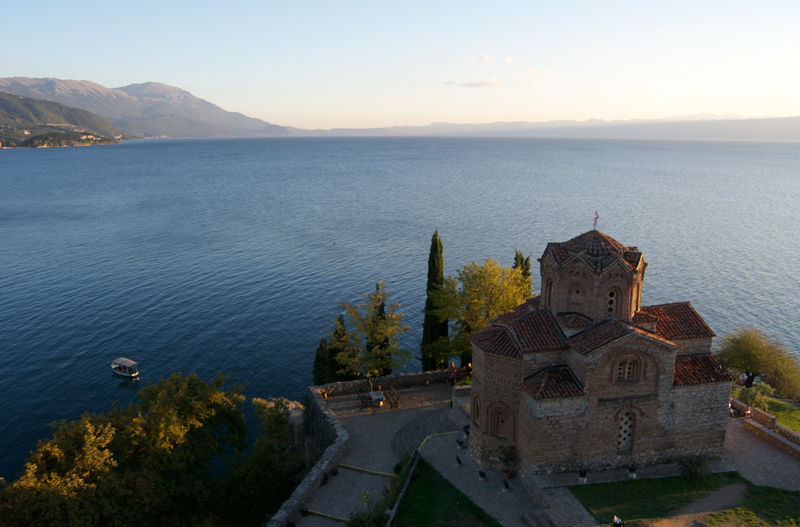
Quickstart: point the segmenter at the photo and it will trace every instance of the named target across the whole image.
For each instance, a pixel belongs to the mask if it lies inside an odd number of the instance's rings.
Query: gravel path
[[[737,471],[745,478],[755,484],[795,491],[800,490],[800,461],[749,432],[744,430],[743,419],[729,419],[727,427],[723,458],[733,469]]]
[[[708,496],[689,505],[668,518],[655,522],[641,524],[646,527],[688,527],[705,526],[702,522],[706,517],[717,510],[726,509],[734,506],[741,502],[747,487],[744,483],[735,484],[727,486],[712,493]]]

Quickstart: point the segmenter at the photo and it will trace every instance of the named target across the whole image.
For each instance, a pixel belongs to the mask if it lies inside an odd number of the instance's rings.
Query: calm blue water
[[[385,279],[412,329],[402,343],[416,354],[420,337],[430,235],[437,225],[444,242],[446,274],[471,261],[492,257],[510,266],[516,248],[539,257],[548,241],[564,241],[591,228],[591,211],[600,211],[599,229],[627,245],[638,245],[649,263],[643,296],[645,304],[689,300],[720,336],[740,325],[759,325],[798,353],[800,345],[798,258],[800,251],[797,208],[800,203],[800,144],[521,139],[306,138],[302,139],[226,139],[138,141],[111,147],[0,151],[0,477],[13,478],[38,439],[49,435],[48,423],[110,408],[111,401],[131,401],[135,384],[113,377],[107,363],[120,355],[139,361],[143,383],[179,371],[211,379],[221,369],[237,383],[247,383],[246,396],[300,398],[310,381],[314,351],[344,301],[357,301],[359,290],[372,290],[377,279]]]

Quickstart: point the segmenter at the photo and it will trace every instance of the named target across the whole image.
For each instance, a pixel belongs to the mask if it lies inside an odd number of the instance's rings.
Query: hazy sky
[[[152,80],[179,87],[231,111],[236,111],[277,124],[311,128],[423,125],[433,122],[472,123],[515,121],[656,118],[702,113],[732,113],[748,116],[800,116],[800,1],[780,1],[562,2],[340,1],[174,2],[160,1],[86,3],[64,2],[6,2],[2,9],[4,46],[0,62],[0,77],[18,76],[89,80],[110,88]]]

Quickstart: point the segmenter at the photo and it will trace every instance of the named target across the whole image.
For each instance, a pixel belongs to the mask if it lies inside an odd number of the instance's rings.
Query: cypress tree
[[[432,236],[428,265],[428,275],[426,289],[426,300],[424,313],[423,334],[421,345],[422,363],[423,371],[434,370],[444,366],[435,359],[425,347],[448,337],[448,320],[439,320],[432,312],[435,306],[431,297],[431,292],[443,286],[444,282],[443,255],[443,245],[438,233],[438,226]]]
[[[527,285],[527,291],[529,296],[532,288],[532,278],[531,271],[530,262],[531,254],[526,258],[524,257],[522,252],[516,249],[515,250],[516,252],[514,262],[512,269],[520,269],[523,277],[526,281]]]

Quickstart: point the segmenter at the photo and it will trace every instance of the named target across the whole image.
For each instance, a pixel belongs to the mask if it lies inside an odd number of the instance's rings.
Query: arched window
[[[507,439],[513,439],[514,429],[514,424],[512,415],[506,407],[500,405],[496,405],[491,408],[488,414],[489,435]]]
[[[618,293],[615,289],[608,292],[607,299],[607,311],[608,315],[616,315],[617,311],[617,307],[619,303],[620,298]]]
[[[615,380],[618,381],[625,380],[634,381],[639,379],[639,362],[636,360],[623,360],[617,364],[615,375]]]
[[[553,282],[550,278],[547,283],[546,289],[545,300],[545,307],[553,308]]]
[[[480,401],[479,397],[476,395],[473,399],[472,409],[471,414],[472,412],[472,421],[476,428],[480,429],[480,412],[481,408]]]
[[[580,285],[574,285],[569,289],[568,298],[568,304],[567,311],[583,312],[583,299],[586,292],[582,289],[585,289]]]
[[[628,453],[632,451],[635,427],[635,414],[632,412],[625,412],[620,416],[618,430],[617,450],[619,454]]]

